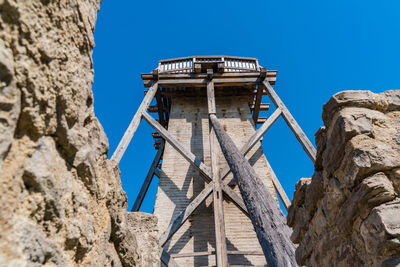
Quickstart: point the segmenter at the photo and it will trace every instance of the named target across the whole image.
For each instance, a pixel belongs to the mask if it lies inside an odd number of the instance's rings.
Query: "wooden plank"
[[[218,159],[218,142],[215,135],[214,130],[209,123],[209,134],[210,150],[212,177],[214,186],[213,195],[213,204],[215,227],[215,234],[216,240],[215,244],[216,254],[216,258],[217,266],[228,267],[225,227],[223,208],[223,195],[221,187],[221,182],[219,174]],[[216,108],[214,90],[214,84],[211,79],[207,84],[207,91],[208,111],[209,115],[216,114]],[[210,72],[212,76],[212,69]]]
[[[136,113],[131,121],[129,126],[121,140],[117,148],[113,154],[111,158],[111,159],[116,161],[118,164],[121,159],[128,146],[136,131],[140,123],[142,116],[143,112],[146,112],[147,109],[158,89],[158,84],[156,81],[150,88],[144,98]]]
[[[265,117],[259,117],[255,123],[255,124],[259,125],[257,124],[262,124],[268,119]]]
[[[163,249],[162,248],[161,256],[161,260],[166,266],[171,267],[179,267],[179,266],[173,258]]]
[[[197,195],[195,199],[173,220],[172,219],[170,223],[166,229],[161,235],[159,241],[160,246],[164,246],[165,244],[172,236],[183,224],[188,218],[198,207],[212,192],[214,187],[212,183],[211,183],[206,186],[206,188],[198,195]]]
[[[164,79],[158,81],[159,86],[168,88],[181,87],[189,86],[194,87],[205,87],[207,83],[207,77],[203,78],[191,78],[183,79],[185,78],[179,79]],[[214,87],[233,86],[237,86],[257,84],[261,83],[263,79],[258,77],[251,77],[247,78],[214,78]],[[276,80],[274,77],[265,79],[272,83]],[[144,80],[144,86],[149,88],[149,82],[146,80]]]
[[[136,212],[134,211],[139,211],[141,205],[147,192],[158,165],[159,163],[164,150],[165,143],[163,142],[162,142],[158,150],[149,170],[142,186],[133,206],[131,211]]]
[[[286,224],[286,220],[275,201],[255,172],[248,162],[240,152],[223,128],[215,115],[210,115],[210,119],[225,158],[228,163],[238,185],[249,214],[265,256],[268,266],[297,266],[295,258],[295,248],[290,239],[291,232]]]
[[[211,114],[216,114],[215,94],[214,89],[214,84],[212,80],[210,80],[207,84],[207,93],[208,109],[208,113]]]
[[[257,91],[254,108],[253,115],[253,119],[254,123],[257,123],[259,115],[260,107],[262,99],[263,92],[263,88],[260,84],[257,89]]]
[[[187,253],[171,254],[171,257],[174,258],[193,257],[204,256],[215,255],[215,250],[211,250],[213,251],[209,251],[197,252]],[[230,255],[264,255],[262,251],[227,251],[227,254]]]
[[[291,202],[285,192],[276,175],[269,163],[267,159],[266,160],[268,171],[271,175],[270,176],[273,182],[275,188],[287,212],[291,204]]]
[[[308,138],[303,131],[287,108],[279,97],[274,90],[267,79],[263,83],[265,87],[269,97],[276,107],[281,109],[283,117],[290,128],[295,135],[297,139],[300,143],[307,154],[314,163],[316,158],[316,150]]]
[[[158,107],[156,106],[149,106],[147,110],[149,113],[157,113],[158,111]]]
[[[270,104],[268,103],[261,103],[259,107],[259,110],[262,111],[267,111],[269,110]],[[251,105],[250,108],[250,109],[254,109],[255,107],[255,105]]]
[[[154,174],[155,175],[156,175],[159,179],[161,174],[160,171],[157,169],[155,169]]]
[[[207,76],[206,74],[202,73],[160,73],[158,77],[160,79],[158,80],[167,79],[192,78],[206,78]],[[214,73],[214,78],[223,78],[244,77],[260,77],[261,73],[262,72],[256,71],[252,71],[254,72],[230,72],[218,73]],[[142,73],[140,77],[144,80],[154,80],[154,74],[152,73]],[[277,71],[275,70],[268,70],[266,74],[266,77],[273,78],[277,76]]]

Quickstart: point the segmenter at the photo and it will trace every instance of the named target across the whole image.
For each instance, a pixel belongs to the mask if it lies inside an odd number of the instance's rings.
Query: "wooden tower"
[[[240,152],[251,165],[260,181],[264,184],[270,194],[274,206],[279,206],[276,191],[286,209],[291,203],[266,159],[261,146],[261,138],[273,123],[282,115],[312,161],[315,161],[315,149],[271,86],[275,84],[277,71],[270,71],[260,66],[255,58],[220,56],[201,56],[180,58],[160,61],[158,66],[152,73],[142,74],[143,83],[148,89],[144,99],[112,158],[119,162],[142,118],[150,124],[156,131],[153,135],[157,153],[133,207],[132,211],[138,211],[154,175],[159,178],[159,183],[154,212],[159,221],[161,254],[162,263],[169,266],[247,266],[266,266],[265,248],[261,247],[251,220],[237,184],[225,159],[230,156],[221,150],[222,145],[215,125],[210,123],[211,116],[218,121]],[[277,109],[267,118],[259,117],[260,111],[269,110],[270,103],[262,103],[262,95],[267,95]],[[156,113],[158,119],[153,118],[149,113]],[[154,104],[150,105],[154,97]]]

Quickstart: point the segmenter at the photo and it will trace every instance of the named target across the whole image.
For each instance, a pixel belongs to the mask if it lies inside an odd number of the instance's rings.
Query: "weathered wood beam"
[[[198,158],[192,153],[188,150],[174,137],[163,127],[150,115],[146,112],[144,112],[143,117],[150,125],[152,127],[172,146],[187,160],[201,173],[207,182],[209,182],[213,179],[209,178],[212,176],[210,168],[206,165]]]
[[[159,241],[160,246],[164,246],[165,244],[172,236],[186,221],[189,217],[198,207],[212,192],[214,187],[215,186],[211,183],[206,186],[206,187],[200,194],[196,196],[196,197],[176,218],[172,220],[166,229],[161,235]]]
[[[208,183],[212,181],[212,176],[210,168],[206,165],[198,158],[194,154],[188,150],[178,141],[163,127],[152,117],[146,112],[143,112],[143,118],[169,143],[187,160],[188,160],[190,164],[200,172],[200,177],[204,179]],[[239,207],[243,204],[237,201],[239,197],[235,191],[228,187],[224,187],[224,191],[229,198]]]
[[[196,74],[198,73],[159,73],[158,78],[159,80],[166,79],[192,78],[206,78],[207,76],[206,74],[202,73]],[[215,78],[221,78],[242,77],[260,77],[261,73],[257,71],[253,72],[234,72],[214,73],[213,76]],[[140,77],[144,80],[154,80],[154,76],[153,73],[142,73]],[[277,76],[277,71],[275,70],[268,70],[266,74],[266,77],[273,78]]]
[[[268,103],[261,103],[259,107],[259,110],[262,111],[268,111],[270,106],[270,104]],[[255,104],[253,105],[252,106],[251,104],[250,109],[254,109],[255,108]]]
[[[250,137],[248,141],[240,150],[241,154],[245,156],[247,155],[247,154],[262,137],[272,125],[279,117],[281,115],[281,111],[278,107],[273,113],[261,127]],[[225,167],[220,171],[222,179],[226,178],[226,177],[230,172],[231,171],[228,165],[225,166],[227,167]]]
[[[158,89],[158,84],[156,81],[150,88],[144,98],[136,113],[131,121],[129,126],[121,140],[117,148],[113,154],[111,158],[111,159],[116,161],[118,164],[121,159],[128,146],[138,127],[140,123],[142,116],[143,112],[146,112],[147,109]]]
[[[278,107],[274,112],[258,130],[252,135],[248,141],[240,150],[240,151],[245,157],[248,153],[254,146],[262,137],[266,132],[279,117],[282,113]],[[267,168],[269,169],[274,186],[286,210],[287,210],[291,203],[279,181],[275,173],[269,163],[267,159]],[[220,172],[222,179],[226,178],[230,172],[230,168],[226,165]],[[227,183],[229,184],[232,182],[230,181]]]
[[[259,85],[257,89],[257,91],[253,113],[253,119],[254,123],[257,123],[259,115],[260,107],[262,99],[263,91],[263,87]]]
[[[291,204],[291,202],[286,194],[275,173],[269,163],[267,159],[266,158],[267,168],[269,173],[276,191],[277,191],[278,195],[280,198],[287,212]]]
[[[240,195],[236,194],[227,184],[223,183],[221,183],[221,187],[226,197],[232,201],[245,215],[249,217],[249,215],[247,211],[247,209],[244,202]],[[234,193],[231,192],[233,191]]]
[[[255,125],[256,124],[259,125],[257,124],[262,124],[268,119],[265,117],[260,117],[256,120],[258,121],[255,121]]]
[[[213,204],[215,227],[215,232],[216,242],[215,246],[216,252],[216,258],[217,266],[227,267],[228,263],[226,241],[225,228],[223,208],[223,195],[221,187],[221,181],[219,173],[218,160],[218,142],[215,135],[214,130],[209,123],[209,135],[210,149],[211,163],[212,177],[214,186],[213,195]],[[214,88],[214,84],[212,78],[207,84],[208,115],[216,114],[216,108]],[[212,69],[207,71],[212,75]]]
[[[161,257],[160,255],[161,260],[166,266],[171,267],[179,267],[179,266],[173,258],[163,249],[162,248]]]
[[[237,183],[246,206],[265,256],[268,266],[277,266],[281,267],[292,266],[297,266],[295,258],[295,249],[293,244],[290,239],[290,231],[286,223],[283,215],[275,201],[262,182],[257,176],[254,170],[243,156],[220,124],[215,115],[210,115],[210,119],[225,158],[231,169]]]
[[[265,87],[269,97],[276,107],[281,109],[283,117],[290,128],[295,135],[297,139],[300,143],[305,151],[313,162],[315,164],[316,154],[316,150],[310,141],[289,111],[282,101],[276,93],[268,81],[266,80],[262,82]]]
[[[151,183],[151,182],[161,158],[164,150],[165,142],[162,142],[158,150],[149,170],[142,186],[133,206],[131,211],[139,211],[140,208],[146,194]]]
[[[158,107],[156,106],[149,106],[147,110],[149,113],[157,113],[158,111]]]
[[[174,258],[192,257],[203,256],[215,255],[215,250],[210,251],[198,252],[187,253],[171,254],[171,257]],[[230,255],[264,255],[262,251],[227,251],[227,254]]]
[[[167,79],[159,80],[159,86],[170,88],[177,87],[205,87],[207,83],[207,77],[203,78],[181,79]],[[262,83],[263,79],[258,77],[240,78],[215,78],[214,83],[215,87],[232,86],[241,86],[245,85],[248,86],[253,84],[257,84]],[[272,83],[276,78],[265,78]],[[144,80],[144,86],[149,88],[149,84]]]
[[[158,115],[160,124],[165,127],[164,112],[163,108],[163,104],[161,95],[160,90],[158,90],[155,96],[156,98],[158,110]]]

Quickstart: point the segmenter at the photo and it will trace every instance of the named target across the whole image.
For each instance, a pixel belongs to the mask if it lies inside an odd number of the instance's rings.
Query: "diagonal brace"
[[[200,172],[200,176],[208,183],[212,181],[211,176],[211,172],[210,168],[206,165],[198,158],[194,154],[188,150],[177,140],[150,115],[146,112],[143,112],[143,118],[169,143],[193,166]],[[245,206],[243,200],[230,188],[226,186],[223,190],[228,197],[233,200],[234,204],[241,208]]]
[[[158,82],[155,82],[149,89],[142,102],[130,123],[130,124],[124,135],[120,141],[117,148],[114,152],[111,158],[111,159],[116,161],[118,164],[121,159],[127,148],[137,129],[140,123],[142,116],[143,112],[145,112],[150,104],[156,93],[158,89]]]
[[[286,122],[302,146],[305,151],[313,162],[315,164],[316,156],[316,150],[310,141],[296,121],[285,105],[276,93],[267,79],[262,82],[265,87],[268,95],[274,104],[277,108],[281,109],[283,117]]]

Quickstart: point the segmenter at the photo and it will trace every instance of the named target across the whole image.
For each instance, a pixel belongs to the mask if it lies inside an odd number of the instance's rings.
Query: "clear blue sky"
[[[117,1],[105,0],[101,6],[95,32],[94,66],[95,72],[94,93],[96,114],[103,126],[110,143],[110,157],[144,96],[144,87],[139,74],[152,71],[160,59],[197,55],[226,55],[256,57],[263,67],[279,70],[275,89],[313,143],[315,133],[322,124],[321,116],[322,106],[335,93],[343,90],[362,89],[379,92],[391,89],[400,89],[400,2],[395,0],[375,1],[184,1]],[[263,141],[264,151],[291,200],[296,182],[302,177],[312,177],[313,165],[281,117],[270,129]],[[152,130],[143,120],[120,164],[122,183],[128,197],[128,209],[131,208],[156,152],[153,147]],[[157,181],[155,177],[141,210],[147,212],[153,212]]]

